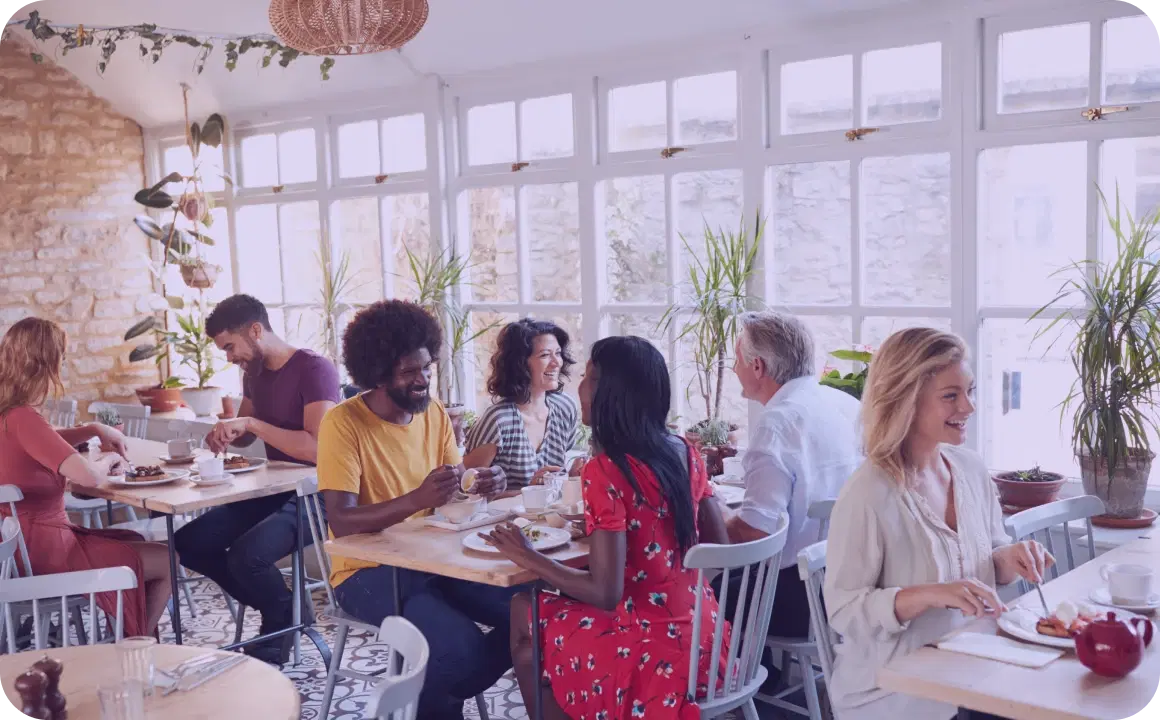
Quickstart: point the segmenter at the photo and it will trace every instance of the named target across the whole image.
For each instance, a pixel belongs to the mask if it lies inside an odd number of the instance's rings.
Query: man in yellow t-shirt
[[[457,489],[463,469],[449,417],[441,404],[430,400],[431,371],[442,345],[442,331],[436,320],[415,303],[384,300],[359,311],[344,333],[344,362],[355,383],[367,391],[331,409],[321,424],[318,447],[318,476],[332,534],[336,537],[360,533],[376,532],[445,504]],[[518,589],[504,589],[333,557],[331,579],[339,606],[368,624],[379,625],[387,615],[401,612],[394,605],[394,584],[397,577],[404,616],[423,632],[430,646],[430,658],[417,713],[422,720],[463,720],[462,702],[492,686],[511,666],[509,601]],[[507,481],[500,467],[482,469],[473,491],[491,497],[505,491]],[[493,628],[485,636],[477,623]]]

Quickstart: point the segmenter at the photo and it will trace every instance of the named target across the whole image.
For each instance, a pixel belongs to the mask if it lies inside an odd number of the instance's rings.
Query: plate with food
[[[259,469],[267,464],[267,460],[263,458],[250,458],[238,455],[228,455],[223,458],[224,462],[224,469],[226,473],[235,474],[239,474],[253,471]]]
[[[159,466],[137,466],[123,474],[110,476],[107,481],[112,485],[130,487],[141,487],[165,484],[188,477],[191,474],[187,471],[167,471]]]
[[[567,545],[572,539],[571,533],[567,529],[550,527],[543,525],[528,525],[520,529],[536,551],[545,552]],[[466,534],[462,542],[464,548],[477,552],[498,555],[499,551],[485,540],[483,533],[474,532]]]
[[[1086,603],[1076,603],[1069,601],[1062,601],[1051,615],[1044,617],[1041,611],[1025,607],[1014,607],[998,619],[999,628],[1015,638],[1038,644],[1065,649],[1075,649],[1074,635],[1095,621],[1106,619],[1107,612]]]

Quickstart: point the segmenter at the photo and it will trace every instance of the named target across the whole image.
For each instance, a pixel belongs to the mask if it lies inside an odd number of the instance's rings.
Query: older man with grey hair
[[[726,524],[731,542],[747,542],[774,533],[782,516],[788,517],[788,538],[783,554],[770,630],[773,635],[804,638],[809,631],[809,611],[805,587],[796,571],[797,552],[820,539],[818,522],[807,517],[807,510],[813,502],[836,498],[846,480],[862,461],[857,425],[860,404],[850,395],[819,384],[816,374],[814,340],[801,319],[781,312],[766,311],[741,314],[734,369],[746,399],[762,404],[761,414],[750,432],[750,441],[743,460],[746,493],[740,511]]]

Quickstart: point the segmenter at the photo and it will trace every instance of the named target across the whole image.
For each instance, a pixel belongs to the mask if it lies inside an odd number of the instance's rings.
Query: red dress
[[[122,566],[132,568],[138,579],[138,589],[124,592],[123,616],[125,636],[143,635],[146,619],[142,562],[139,554],[124,541],[141,541],[143,537],[131,531],[88,529],[71,524],[64,509],[65,480],[58,472],[62,463],[76,451],[32,407],[22,406],[11,410],[0,418],[0,485],[14,485],[21,489],[24,499],[16,504],[18,518],[25,538],[33,573],[37,575]],[[116,613],[116,593],[104,593],[97,596],[98,606],[111,616]],[[0,516],[10,515],[8,504],[0,506]]]
[[[545,678],[549,680],[557,703],[570,717],[579,720],[632,720],[660,718],[699,720],[699,708],[687,698],[689,657],[697,573],[682,567],[674,525],[655,476],[644,464],[628,459],[644,498],[636,498],[631,486],[608,456],[600,455],[586,465],[582,478],[588,531],[601,530],[627,533],[624,599],[611,613],[566,597],[542,594],[540,607]],[[698,686],[706,684],[718,604],[707,582],[699,589],[703,593]],[[712,494],[699,453],[688,452],[694,509],[702,498]],[[728,632],[722,644],[722,660],[729,644]]]

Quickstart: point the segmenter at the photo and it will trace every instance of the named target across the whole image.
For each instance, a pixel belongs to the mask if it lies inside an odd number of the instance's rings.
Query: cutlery
[[[1034,584],[1035,588],[1037,592],[1043,608],[1044,613],[1044,617],[1050,617],[1051,613],[1048,607],[1043,594],[1040,584]]]
[[[176,682],[163,690],[162,695],[167,696],[179,690],[185,691],[194,689],[247,659],[244,655],[236,655],[232,657],[218,658],[210,656],[214,660],[207,663],[203,662],[190,668],[179,675]]]

